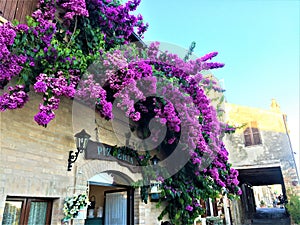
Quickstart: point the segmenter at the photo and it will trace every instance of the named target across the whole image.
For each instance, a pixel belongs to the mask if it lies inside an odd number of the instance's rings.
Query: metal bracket
[[[67,171],[71,171],[72,165],[77,159],[80,151],[79,150],[78,148],[77,150],[74,154],[73,151],[69,151],[68,165],[67,170]]]

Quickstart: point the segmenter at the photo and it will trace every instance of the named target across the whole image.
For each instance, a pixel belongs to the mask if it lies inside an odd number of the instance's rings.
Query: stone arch
[[[126,167],[121,165],[114,161],[94,160],[90,160],[90,161],[82,165],[77,167],[77,173],[81,175],[81,179],[76,180],[77,185],[86,185],[87,181],[91,178],[98,174],[106,172],[108,172],[119,175],[125,177],[123,178],[129,181],[127,182],[137,181],[142,178],[141,174],[139,173],[134,173],[129,169]]]
[[[93,177],[100,174],[106,173],[119,176],[128,181],[128,183],[142,179],[142,175],[139,173],[134,173],[124,166],[121,166],[118,162],[114,161],[96,160],[89,160],[85,162],[87,163],[77,166],[77,177],[75,183],[77,184],[74,186],[88,186],[90,189],[90,185],[95,185],[94,183],[90,183],[89,180]],[[145,215],[146,215],[144,203],[141,202],[140,197],[140,192],[139,188],[133,188],[128,185],[127,189],[132,191],[132,212],[134,216],[133,221],[134,224],[145,224],[139,221],[146,221]],[[105,182],[104,185],[105,187]]]

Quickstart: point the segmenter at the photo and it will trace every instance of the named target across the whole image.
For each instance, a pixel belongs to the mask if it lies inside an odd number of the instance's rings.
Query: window
[[[244,131],[245,146],[250,146],[255,145],[262,144],[260,135],[258,127],[256,121],[252,121],[249,125]]]
[[[52,199],[34,198],[29,198],[7,197],[4,210],[2,225],[45,225],[50,224],[52,207]]]

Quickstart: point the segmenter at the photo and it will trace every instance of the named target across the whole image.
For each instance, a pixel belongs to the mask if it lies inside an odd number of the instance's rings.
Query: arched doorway
[[[88,208],[88,213],[87,218],[85,224],[88,225],[98,224],[99,225],[129,225],[133,224],[134,216],[134,190],[131,185],[133,181],[130,177],[123,173],[119,171],[108,170],[95,175],[88,180],[89,190],[89,197],[91,204]]]
[[[269,167],[256,167],[243,169],[239,168],[239,179],[243,193],[241,197],[241,207],[246,220],[250,221],[251,220],[253,224],[259,224],[263,223],[270,224],[275,224],[278,222],[283,225],[288,224],[290,220],[288,215],[286,212],[284,207],[279,207],[273,206],[273,201],[278,194],[282,193],[283,198],[286,199],[286,193],[281,167],[279,166],[271,166]]]

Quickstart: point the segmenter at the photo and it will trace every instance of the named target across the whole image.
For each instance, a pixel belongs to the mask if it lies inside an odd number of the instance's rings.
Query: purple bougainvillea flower
[[[193,207],[189,205],[188,204],[185,208],[186,210],[191,212],[192,210],[193,212]]]

